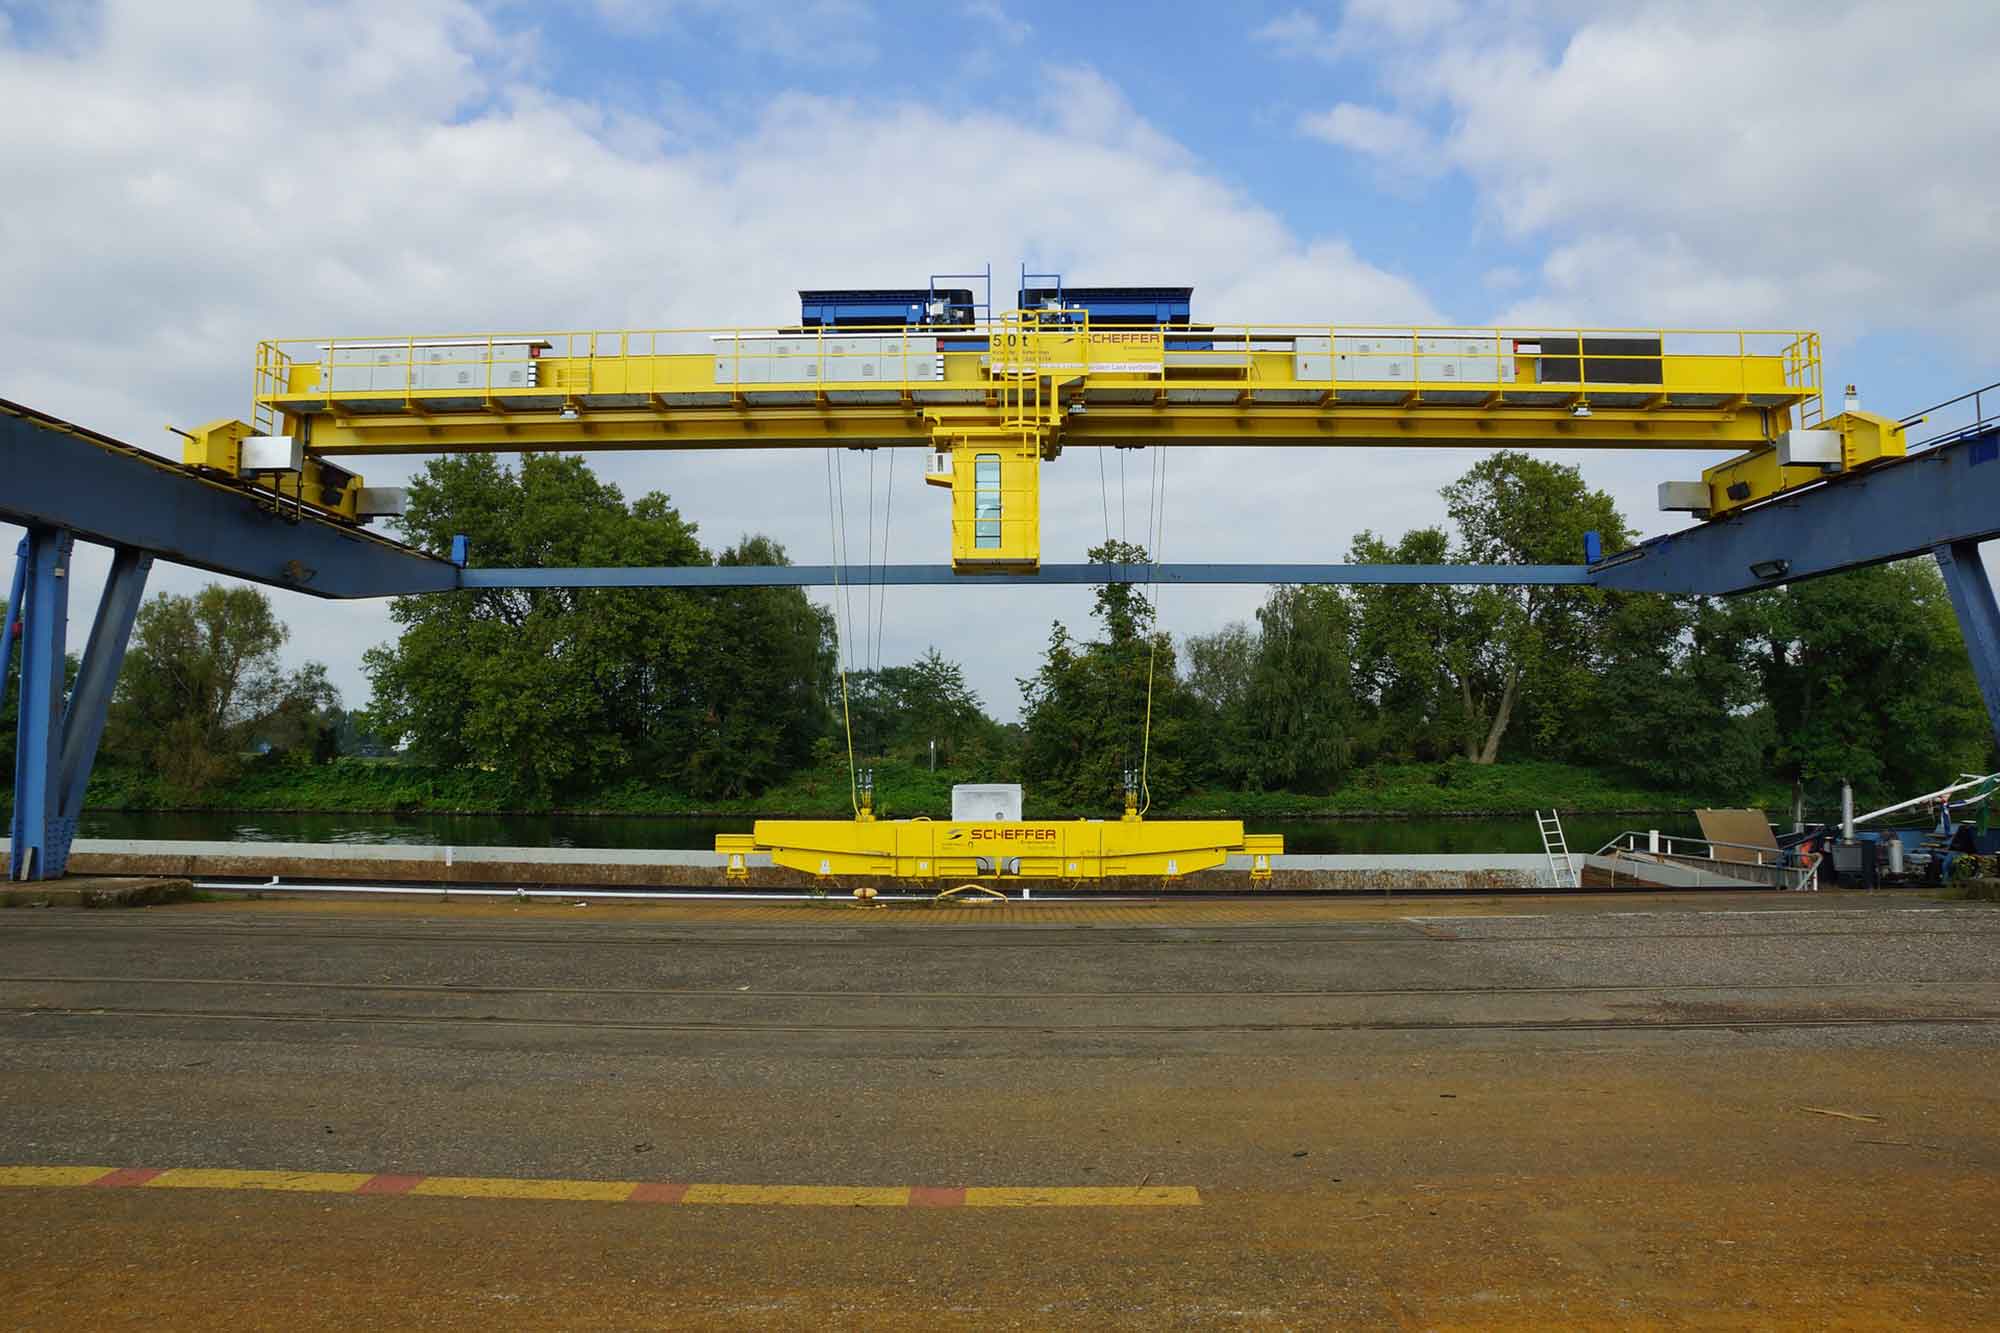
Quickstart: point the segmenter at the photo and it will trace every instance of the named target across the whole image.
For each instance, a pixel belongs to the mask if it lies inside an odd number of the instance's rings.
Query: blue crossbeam
[[[462,588],[705,588],[857,586],[1043,586],[1124,583],[1214,584],[1483,585],[1580,586],[1593,582],[1588,565],[1203,564],[1123,564],[1079,563],[1043,565],[1038,572],[960,574],[947,564],[835,567],[830,565],[508,569],[470,568],[461,571]]]

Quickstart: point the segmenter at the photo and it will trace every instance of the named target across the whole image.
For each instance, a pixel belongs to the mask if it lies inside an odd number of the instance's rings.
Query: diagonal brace
[[[1936,546],[1933,551],[1944,577],[1994,732],[1996,742],[2000,742],[2000,606],[1976,541],[1962,541]]]
[[[58,781],[59,815],[73,826],[81,812],[88,780],[106,723],[111,699],[153,563],[153,556],[127,546],[115,550],[113,563],[63,719]]]

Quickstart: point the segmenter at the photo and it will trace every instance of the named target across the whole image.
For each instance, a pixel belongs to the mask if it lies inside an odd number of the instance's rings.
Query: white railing
[[[1780,887],[1790,891],[1818,891],[1819,854],[1808,854],[1810,860],[1803,863],[1796,851],[1699,837],[1667,835],[1655,830],[1632,830],[1620,833],[1602,846],[1595,855],[1606,858],[1639,860],[1649,857],[1679,863],[1704,861],[1726,875],[1725,867],[1753,867],[1772,873]],[[1716,850],[1724,848],[1751,854],[1751,859],[1719,856]]]

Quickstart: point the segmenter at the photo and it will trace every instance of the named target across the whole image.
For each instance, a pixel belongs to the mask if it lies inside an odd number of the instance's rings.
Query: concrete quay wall
[[[872,877],[822,879],[771,865],[769,856],[751,856],[748,884],[727,881],[722,856],[702,851],[544,847],[482,847],[87,839],[76,842],[69,862],[72,874],[165,876],[195,879],[280,879],[296,883],[419,884],[536,888],[809,890],[817,886],[839,894],[864,885],[888,890],[893,885]],[[1248,857],[1234,857],[1226,867],[1172,879],[1127,877],[1095,881],[992,879],[987,884],[1052,892],[1414,891],[1452,889],[1520,889],[1551,886],[1549,859],[1540,854],[1285,855],[1275,858],[1270,881],[1252,882]]]

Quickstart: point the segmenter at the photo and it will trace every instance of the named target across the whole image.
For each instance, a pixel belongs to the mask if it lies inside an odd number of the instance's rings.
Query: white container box
[[[957,822],[1019,822],[1021,818],[1023,787],[1019,784],[956,784],[952,793],[952,821]]]

